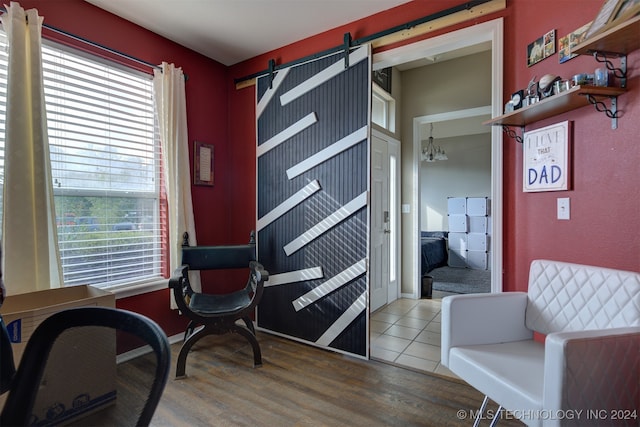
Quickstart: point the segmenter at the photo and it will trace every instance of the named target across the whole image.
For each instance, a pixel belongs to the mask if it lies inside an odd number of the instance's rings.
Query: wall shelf
[[[620,55],[626,55],[640,48],[640,14],[620,24],[592,37],[580,44],[572,48],[572,53],[583,54],[591,54],[595,52],[610,53],[614,53]]]
[[[626,80],[627,76],[626,61],[626,55],[640,48],[640,14],[594,36],[573,48],[571,52],[583,55],[592,54],[597,61],[605,64],[608,70],[613,71],[616,78],[620,79],[621,87],[575,86],[569,90],[542,100],[536,103],[497,117],[482,123],[486,125],[501,125],[509,136],[513,137],[521,143],[523,139],[507,127],[512,126],[517,126],[522,128],[529,124],[592,104],[598,111],[603,112],[612,120],[611,127],[616,130],[618,117],[617,104],[617,97],[626,92]],[[619,68],[614,67],[608,57],[612,56],[619,57],[621,63]],[[611,99],[611,107],[607,108],[602,100],[607,98]]]
[[[614,98],[624,93],[626,89],[614,87],[609,87],[587,86],[584,85],[580,86],[575,86],[569,90],[542,100],[534,104],[519,109],[507,114],[496,117],[482,124],[487,125],[517,126],[523,127],[531,123],[585,106],[591,103],[587,94],[596,99],[604,97]]]

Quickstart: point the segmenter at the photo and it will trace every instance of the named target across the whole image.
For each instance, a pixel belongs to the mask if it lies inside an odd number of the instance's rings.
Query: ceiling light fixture
[[[434,162],[438,160],[449,160],[444,150],[439,146],[434,146],[434,139],[432,135],[433,131],[433,122],[430,125],[430,135],[427,141],[426,147],[424,144],[424,140],[422,141],[423,145],[421,157],[422,161],[430,162]]]

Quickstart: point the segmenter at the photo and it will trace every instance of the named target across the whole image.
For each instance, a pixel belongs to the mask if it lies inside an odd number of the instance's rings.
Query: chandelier
[[[434,146],[432,133],[433,131],[433,125],[431,122],[430,127],[430,135],[427,141],[426,147],[424,144],[424,140],[422,141],[423,145],[421,157],[422,161],[430,162],[434,162],[438,160],[449,160],[444,150],[439,146]]]

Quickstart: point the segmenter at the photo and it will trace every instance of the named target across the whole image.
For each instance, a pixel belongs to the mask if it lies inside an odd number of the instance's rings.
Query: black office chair
[[[128,425],[145,426],[149,425],[165,387],[170,367],[170,350],[167,336],[157,324],[143,315],[123,310],[104,307],[81,307],[58,312],[45,319],[34,331],[26,345],[0,417],[0,425],[9,426],[75,424],[80,425]],[[155,358],[146,357],[143,367],[137,369],[135,378],[116,378],[130,361],[116,366],[116,332],[118,337],[134,338],[151,347]],[[86,390],[87,378],[92,380],[91,392]],[[109,392],[103,393],[102,386]],[[66,396],[73,396],[71,402]]]
[[[184,233],[182,253],[182,264],[175,272],[169,283],[180,311],[190,319],[185,334],[184,341],[177,360],[176,379],[185,376],[186,359],[191,348],[199,339],[212,334],[220,335],[228,333],[237,333],[246,338],[252,346],[254,357],[254,367],[262,366],[261,352],[251,317],[262,296],[264,283],[268,278],[268,273],[256,259],[255,235],[252,231],[249,245],[221,246],[189,246],[188,233]],[[232,269],[248,269],[249,275],[246,285],[240,290],[229,293],[213,293],[195,292],[191,287],[188,276],[189,271],[222,270]],[[202,287],[215,288],[204,283]],[[244,324],[237,324],[240,319]],[[204,326],[200,329],[195,330],[199,326]]]

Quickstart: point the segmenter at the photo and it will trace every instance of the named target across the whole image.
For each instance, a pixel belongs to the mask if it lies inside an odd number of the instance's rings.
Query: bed
[[[447,232],[433,232],[421,231],[421,276],[422,276],[434,269],[439,267],[446,266],[448,261],[447,254]]]

